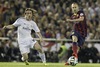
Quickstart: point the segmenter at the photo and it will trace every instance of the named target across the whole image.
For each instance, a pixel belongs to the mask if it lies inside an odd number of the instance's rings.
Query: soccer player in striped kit
[[[84,12],[81,10],[79,10],[79,7],[77,3],[72,3],[71,5],[72,13],[73,13],[70,19],[66,19],[67,22],[73,22],[74,24],[73,29],[71,34],[72,44],[72,48],[73,52],[72,56],[76,57],[75,58],[75,62],[77,65],[78,61],[78,47],[82,47],[83,43],[84,45],[85,38],[87,35],[87,29],[86,18]],[[65,65],[69,65],[68,60],[65,64]]]

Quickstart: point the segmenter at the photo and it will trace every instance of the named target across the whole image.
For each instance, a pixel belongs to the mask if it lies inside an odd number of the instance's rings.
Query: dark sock
[[[78,46],[77,42],[73,42],[72,48],[73,52],[73,56],[77,57],[78,58],[77,52],[78,50]]]

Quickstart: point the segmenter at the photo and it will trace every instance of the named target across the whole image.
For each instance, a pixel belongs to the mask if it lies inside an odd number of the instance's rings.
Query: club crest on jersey
[[[85,14],[81,13],[80,12],[80,16],[83,16]]]

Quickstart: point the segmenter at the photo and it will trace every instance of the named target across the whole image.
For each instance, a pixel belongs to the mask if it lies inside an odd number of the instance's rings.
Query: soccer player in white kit
[[[39,37],[40,38],[40,42],[44,42],[41,34],[39,29],[37,25],[32,19],[34,16],[36,12],[36,10],[29,8],[28,8],[25,10],[24,17],[21,17],[19,18],[11,25],[4,26],[3,29],[12,29],[16,27],[17,27],[17,31],[18,39],[17,37],[18,41],[19,47],[22,57],[22,60],[27,64],[25,65],[29,65],[28,60],[28,53],[30,52],[30,48],[35,48],[39,53],[40,58],[41,58],[43,63],[46,64],[46,60],[44,52],[42,49],[42,48],[38,43],[37,41],[32,38],[31,34],[31,30],[34,30]]]

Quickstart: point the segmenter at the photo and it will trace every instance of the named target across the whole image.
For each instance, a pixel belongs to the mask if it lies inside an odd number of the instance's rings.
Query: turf
[[[43,63],[30,63],[30,65],[25,65],[24,63],[18,62],[0,62],[0,67],[100,67],[100,66],[99,62],[98,64],[94,64],[90,63],[91,64],[87,63],[80,63],[75,66],[65,66],[64,63],[46,63],[49,64],[45,66]]]

